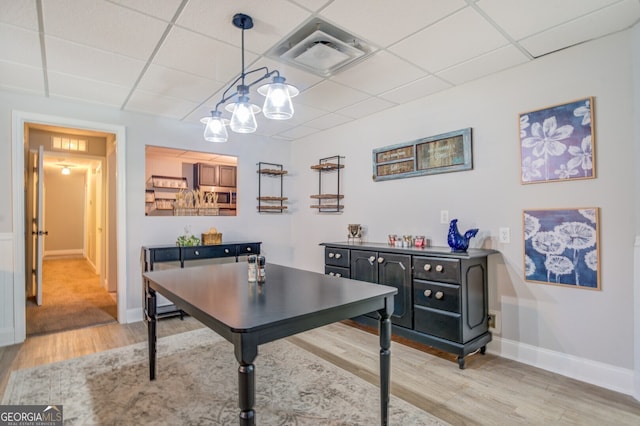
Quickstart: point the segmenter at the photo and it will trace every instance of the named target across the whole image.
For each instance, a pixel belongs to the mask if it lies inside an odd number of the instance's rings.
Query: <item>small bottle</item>
[[[265,257],[261,255],[262,256],[258,256],[257,263],[257,279],[258,283],[264,283],[266,280],[266,273],[265,271],[266,261]]]
[[[247,257],[248,267],[248,282],[256,282],[257,278],[257,256],[255,255],[251,255]]]

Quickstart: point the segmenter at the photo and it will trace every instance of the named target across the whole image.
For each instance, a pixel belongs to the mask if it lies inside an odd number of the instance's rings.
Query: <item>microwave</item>
[[[217,196],[217,203],[220,208],[227,208],[236,209],[236,198],[237,198],[235,190],[222,190],[219,188],[212,188],[208,189],[200,187],[205,190],[204,192],[206,196],[210,193],[216,194],[214,195]]]

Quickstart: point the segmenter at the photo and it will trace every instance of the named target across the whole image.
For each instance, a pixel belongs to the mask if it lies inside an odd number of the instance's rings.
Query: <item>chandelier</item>
[[[253,27],[253,21],[251,17],[245,14],[238,13],[233,17],[232,22],[234,26],[242,30],[242,69],[240,74],[224,92],[221,99],[216,105],[210,116],[202,118],[200,121],[205,124],[204,139],[211,142],[226,142],[228,138],[227,125],[235,133],[252,133],[256,131],[257,125],[255,117],[261,110],[258,106],[249,102],[249,91],[251,87],[268,78],[273,77],[272,83],[264,84],[257,89],[258,93],[265,96],[262,112],[266,118],[276,120],[285,120],[291,118],[294,113],[291,98],[296,96],[300,92],[293,86],[285,83],[285,78],[281,76],[278,70],[269,71],[268,67],[263,67],[252,70],[245,71],[244,38],[244,31]],[[233,98],[237,98],[234,102],[227,105],[225,109],[232,114],[230,121],[222,117],[219,107]],[[254,81],[247,83],[247,77],[255,73],[263,73]],[[229,93],[235,86],[236,92]]]

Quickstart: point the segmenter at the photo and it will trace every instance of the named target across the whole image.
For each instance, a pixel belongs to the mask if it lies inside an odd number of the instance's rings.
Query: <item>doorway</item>
[[[104,230],[109,228],[107,206],[116,197],[110,196],[103,171],[106,167],[110,140],[115,140],[115,135],[90,132],[76,129],[28,124],[26,142],[28,149],[28,170],[34,171],[26,174],[27,206],[25,213],[25,223],[34,224],[32,235],[25,235],[26,259],[30,265],[27,269],[26,332],[28,336],[88,327],[117,321],[117,290],[115,285],[110,295],[108,275],[107,239],[102,235]]]

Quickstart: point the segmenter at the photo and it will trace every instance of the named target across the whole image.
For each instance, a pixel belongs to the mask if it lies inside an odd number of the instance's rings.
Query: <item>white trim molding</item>
[[[633,396],[634,371],[587,359],[581,358],[503,338],[494,336],[487,348],[487,352],[525,364],[611,390]]]
[[[0,233],[0,300],[7,301],[0,306],[0,346],[12,345],[15,340],[15,336],[14,319],[12,314],[14,309],[8,309],[11,305],[7,303],[14,302],[13,291],[14,274],[12,270],[13,264],[12,248],[13,249],[13,233]]]

